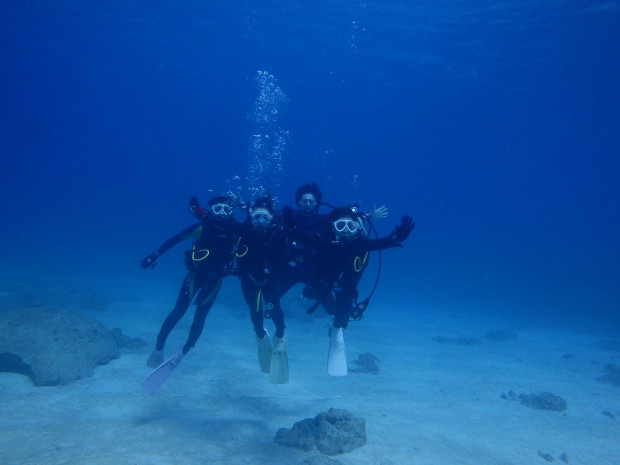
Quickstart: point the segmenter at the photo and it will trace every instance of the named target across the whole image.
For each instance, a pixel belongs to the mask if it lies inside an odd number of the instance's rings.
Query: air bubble
[[[257,126],[250,139],[250,147],[248,171],[248,186],[251,194],[255,197],[264,193],[268,190],[272,191],[278,189],[285,174],[284,170],[283,161],[288,151],[288,146],[290,139],[290,133],[280,128],[277,123],[278,118],[288,101],[288,97],[277,84],[275,77],[266,71],[258,71],[256,77],[258,92],[251,118]]]

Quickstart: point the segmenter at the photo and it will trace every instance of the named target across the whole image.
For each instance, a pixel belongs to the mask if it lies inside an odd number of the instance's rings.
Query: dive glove
[[[406,240],[411,232],[415,225],[411,217],[407,215],[402,217],[400,225],[396,226],[392,234],[392,236],[396,242],[400,243]]]
[[[140,264],[143,269],[149,268],[149,267],[153,268],[156,264],[159,257],[159,254],[155,251],[153,253],[141,260]]]
[[[199,204],[197,197],[193,196],[189,198],[189,209],[190,213],[200,220],[204,220],[206,216],[206,212],[204,210]]]

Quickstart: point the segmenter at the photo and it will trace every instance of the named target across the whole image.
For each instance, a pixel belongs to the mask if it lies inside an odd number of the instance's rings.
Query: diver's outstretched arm
[[[166,240],[161,246],[152,253],[140,261],[141,268],[152,268],[157,264],[158,258],[175,245],[190,237],[198,238],[199,237],[202,226],[201,222],[190,226],[179,233]]]

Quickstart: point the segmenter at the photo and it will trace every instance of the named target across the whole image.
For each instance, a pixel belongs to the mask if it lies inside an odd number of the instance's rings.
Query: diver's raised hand
[[[401,243],[407,239],[415,225],[411,217],[407,215],[402,217],[400,225],[397,225],[392,233],[392,236],[397,243]]]
[[[197,197],[193,196],[189,198],[189,209],[190,213],[200,220],[204,220],[206,216],[206,212],[204,210],[199,204]]]
[[[228,191],[224,194],[230,201],[233,208],[245,208],[245,204],[242,200],[241,196],[239,192],[236,193],[232,191]]]
[[[372,210],[369,214],[369,217],[370,221],[373,221],[384,218],[388,216],[388,211],[387,206],[383,205],[377,208],[375,204]]]

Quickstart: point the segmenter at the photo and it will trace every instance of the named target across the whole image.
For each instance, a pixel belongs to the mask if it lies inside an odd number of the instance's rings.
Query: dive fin
[[[347,376],[347,366],[345,344],[343,334],[343,328],[336,328],[332,326],[330,329],[330,342],[328,358],[328,374],[332,376]]]
[[[266,329],[263,338],[259,338],[256,336],[258,355],[259,365],[263,373],[270,373],[270,368],[272,352],[273,348],[269,335]]]
[[[270,382],[273,384],[286,384],[289,380],[288,358],[286,344],[286,337],[280,338],[275,337],[273,343],[273,349],[271,353],[270,366]]]
[[[180,362],[184,355],[182,351],[182,345],[172,356],[160,365],[143,381],[142,386],[147,393],[152,396],[158,392]]]

